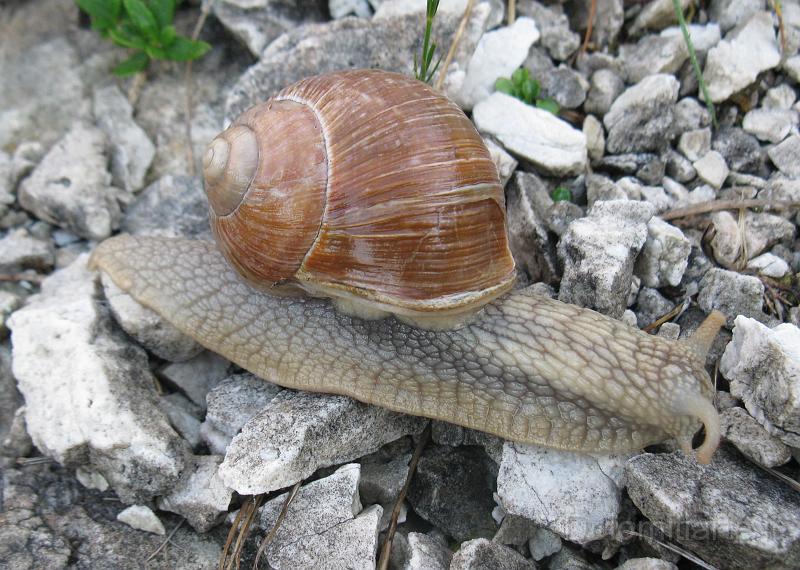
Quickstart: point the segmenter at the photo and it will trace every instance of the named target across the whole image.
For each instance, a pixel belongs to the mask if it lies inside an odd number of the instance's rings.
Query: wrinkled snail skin
[[[705,428],[705,440],[697,451],[698,460],[707,464],[719,442],[719,419],[712,402],[713,390],[704,366],[704,354],[720,325],[712,317],[690,341],[670,341],[644,333],[598,313],[521,291],[510,292],[485,306],[466,326],[452,331],[419,330],[392,318],[370,321],[336,313],[329,300],[274,297],[246,284],[228,264],[212,243],[180,239],[121,235],[99,244],[90,264],[107,273],[117,285],[197,341],[258,376],[285,387],[350,396],[358,400],[397,411],[448,421],[517,441],[583,452],[627,452],[675,437],[687,452],[701,422]]]

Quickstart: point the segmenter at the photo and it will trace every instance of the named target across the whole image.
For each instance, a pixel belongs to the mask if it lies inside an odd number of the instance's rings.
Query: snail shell
[[[426,328],[450,327],[512,287],[515,274],[514,262],[507,243],[503,190],[490,155],[471,122],[457,106],[422,83],[401,75],[377,70],[356,70],[311,77],[288,87],[269,100],[247,110],[210,144],[203,161],[212,230],[224,255],[245,279],[275,294],[305,293],[332,298],[340,310],[373,319],[390,313]]]

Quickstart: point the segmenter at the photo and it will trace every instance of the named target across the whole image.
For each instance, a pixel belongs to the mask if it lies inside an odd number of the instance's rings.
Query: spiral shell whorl
[[[211,206],[217,216],[225,216],[235,211],[242,201],[249,188],[258,166],[259,158],[259,149],[255,134],[248,126],[236,125],[226,130],[210,143],[204,157],[204,176],[206,183],[206,192]]]

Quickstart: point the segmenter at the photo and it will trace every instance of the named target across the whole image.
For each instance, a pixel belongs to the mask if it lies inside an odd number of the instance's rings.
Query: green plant
[[[429,83],[441,63],[441,57],[432,68],[430,67],[437,44],[431,42],[431,35],[433,20],[438,9],[439,0],[427,0],[426,15],[426,24],[423,39],[422,54],[419,63],[415,52],[414,57],[414,72],[416,79],[426,83]]]
[[[709,96],[706,83],[700,67],[683,12],[680,0],[673,0],[673,7],[687,48],[694,73],[697,79],[700,91],[703,95],[712,123],[715,128],[718,126],[714,105]]]
[[[552,190],[550,194],[551,197],[554,202],[567,201],[572,202],[572,194],[570,190],[562,186],[558,186]]]
[[[556,115],[559,113],[560,108],[557,102],[550,98],[539,98],[540,90],[540,85],[538,81],[530,77],[530,72],[525,68],[520,68],[513,72],[511,78],[499,77],[494,84],[495,90],[512,96],[526,103],[548,111]]]
[[[133,54],[114,68],[113,73],[119,76],[128,76],[144,70],[152,60],[191,61],[199,58],[211,48],[209,44],[178,35],[173,24],[176,5],[182,0],[75,0],[80,9],[90,16],[92,28],[117,45],[135,50]]]

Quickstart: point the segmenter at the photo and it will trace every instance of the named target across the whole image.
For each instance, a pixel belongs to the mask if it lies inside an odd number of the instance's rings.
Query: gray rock
[[[285,517],[265,551],[265,556],[271,567],[278,569],[304,567],[374,568],[377,545],[378,525],[383,510],[378,505],[363,511],[358,493],[358,482],[360,473],[359,464],[348,464],[339,468],[331,475],[302,486],[288,509]],[[259,526],[266,531],[272,529],[286,499],[285,493],[266,503],[259,513],[257,521]]]
[[[517,266],[526,272],[532,282],[543,281],[551,284],[556,280],[558,273],[555,246],[550,238],[542,210],[552,204],[548,191],[543,181],[534,174],[519,171],[514,174],[506,192],[509,244]]]
[[[10,347],[2,346],[0,350],[0,455],[8,457],[16,456],[12,440],[6,445],[6,440],[11,432],[15,422],[24,424],[24,410],[22,398],[17,390],[16,381],[12,374],[11,363],[11,354]],[[17,414],[21,415],[21,419],[14,419]]]
[[[675,133],[683,133],[690,130],[695,130],[707,127],[710,123],[710,119],[708,111],[697,99],[690,97],[682,97],[676,104],[674,108]]]
[[[782,278],[790,272],[790,268],[787,262],[772,253],[765,253],[748,261],[747,266],[748,270],[756,272],[761,275],[778,279]]]
[[[333,19],[339,19],[348,16],[354,16],[364,18],[368,18],[373,15],[368,0],[329,0],[328,3],[330,14]]]
[[[507,442],[504,447],[503,458],[497,480],[497,491],[503,508],[508,512],[525,518],[573,542],[583,544],[611,536],[615,533],[620,509],[621,492],[624,485],[622,476],[627,456],[595,454],[586,454]]]
[[[703,467],[693,458],[677,453],[669,455],[642,454],[630,460],[626,467],[629,495],[642,513],[670,538],[717,567],[736,569],[763,568],[790,569],[800,564],[800,496],[783,483],[748,463],[736,453],[723,448],[717,452],[711,465]]]
[[[780,174],[776,174],[769,179],[764,189],[760,190],[758,196],[759,198],[774,201],[795,201],[800,202],[800,180],[793,179]],[[776,211],[774,213],[779,214],[786,218],[791,218],[794,214],[793,210],[783,211],[784,212]]]
[[[659,30],[676,23],[676,16],[673,4],[671,0],[654,0],[643,7],[635,19],[630,29],[631,34],[636,35],[646,30]],[[681,8],[685,10],[689,4],[689,0],[681,0]]]
[[[520,547],[526,545],[537,533],[539,529],[535,522],[520,516],[507,513],[501,504],[497,506],[492,516],[497,520],[501,514],[502,518],[500,523],[500,527],[492,540],[501,544]],[[499,498],[495,496],[496,502]]]
[[[10,206],[14,204],[15,198],[13,191],[16,186],[16,181],[12,179],[12,159],[8,154],[0,150],[0,217],[5,216]]]
[[[494,85],[497,77],[509,77],[524,62],[530,48],[541,36],[534,20],[523,17],[516,20],[513,25],[485,33],[479,42],[467,66],[464,80],[459,91],[449,93],[453,100],[466,110],[472,109],[476,104],[485,99],[494,91]]]
[[[773,27],[771,12],[755,12],[743,25],[732,32],[708,53],[703,74],[711,100],[716,103],[724,101],[733,94],[743,89],[755,81],[759,73],[775,67],[780,63],[780,51]]]
[[[654,213],[659,214],[664,212],[674,205],[675,200],[667,194],[663,187],[659,186],[644,186],[640,188],[641,198],[654,207]]]
[[[125,232],[133,234],[152,234],[189,237],[209,240],[212,239],[208,218],[208,205],[201,180],[195,177],[166,175],[150,185],[136,197],[126,210],[121,229]]]
[[[770,148],[767,153],[773,164],[785,175],[795,178],[800,177],[800,135],[792,135],[779,144]]]
[[[484,138],[484,141],[495,165],[502,185],[505,186],[512,176],[518,165],[517,161],[499,145],[489,138]]]
[[[120,512],[117,516],[117,520],[135,529],[159,535],[165,535],[166,531],[161,521],[150,508],[144,505],[133,505]]]
[[[649,35],[642,38],[635,44],[625,44],[620,47],[620,57],[622,58],[625,72],[628,83],[637,83],[646,77],[655,73],[675,74],[689,57],[688,49],[683,38],[678,35],[665,37]]]
[[[700,24],[689,24],[687,28],[689,32],[691,40],[696,52],[706,52],[721,41],[721,30],[717,23],[712,22],[704,25]],[[676,26],[661,30],[660,37],[682,37],[682,32],[681,28]]]
[[[172,488],[183,469],[187,450],[184,442],[173,430],[160,409],[144,351],[133,345],[117,330],[96,297],[96,276],[86,269],[87,256],[83,255],[70,266],[55,273],[43,282],[41,294],[30,299],[26,307],[14,313],[8,323],[12,331],[14,373],[26,402],[26,421],[29,432],[39,450],[66,466],[86,466],[103,475],[124,502],[139,503]]]
[[[730,169],[736,172],[750,173],[757,174],[763,166],[765,159],[765,153],[756,138],[737,127],[720,128],[716,134],[712,143],[712,149],[718,151],[725,159]]]
[[[108,237],[119,225],[121,214],[117,197],[119,191],[110,186],[110,174],[106,171],[105,134],[97,128],[77,122],[72,128],[47,154],[31,175],[20,184],[19,201],[21,206],[39,218],[85,238],[99,240]]]
[[[709,17],[713,20],[717,22],[723,31],[727,31],[739,25],[744,23],[752,16],[758,12],[766,8],[765,0],[711,0],[709,8]]]
[[[689,160],[671,149],[666,152],[666,164],[665,171],[666,175],[674,179],[679,183],[686,183],[692,181],[696,176],[696,171]]]
[[[510,152],[531,163],[541,173],[556,176],[566,176],[580,174],[587,165],[586,139],[583,133],[547,111],[530,106],[515,98],[502,93],[496,92],[476,105],[473,111],[473,119],[477,128],[482,132],[493,135]]]
[[[456,448],[428,446],[419,463],[407,497],[415,512],[460,542],[479,536],[490,538],[496,533],[496,526],[491,514],[494,507],[492,495],[491,481],[494,477],[489,465],[488,457],[478,448],[461,447]]]
[[[763,109],[781,109],[788,110],[792,108],[797,98],[795,91],[790,85],[784,83],[775,87],[768,89],[761,102]]]
[[[176,513],[184,517],[191,526],[198,532],[206,532],[218,523],[227,512],[233,491],[226,487],[218,475],[218,468],[223,457],[213,455],[193,456],[184,470],[180,479],[172,489],[157,500],[159,509]]]
[[[303,23],[320,22],[326,19],[325,10],[327,2],[315,0],[221,0],[212,4],[212,8],[217,18],[236,37],[245,44],[254,56],[259,57],[265,47],[282,34]]]
[[[742,240],[741,232],[737,221],[730,212],[722,211],[712,213],[711,219],[713,232],[708,233],[711,237],[709,244],[717,262],[727,267],[733,267],[741,256]]]
[[[722,436],[736,447],[745,456],[767,467],[775,467],[787,463],[791,458],[791,452],[789,447],[773,436],[742,408],[734,407],[721,412],[720,419]]]
[[[110,168],[114,185],[129,192],[136,192],[144,186],[146,174],[155,154],[155,147],[145,132],[134,120],[132,106],[116,85],[95,89],[93,97],[94,114],[97,125],[107,136],[110,149]]]
[[[110,309],[117,323],[142,346],[160,358],[173,362],[178,362],[188,360],[196,356],[203,350],[202,346],[190,337],[181,332],[161,316],[137,302],[129,295],[120,289],[106,274],[102,274],[101,279],[104,291],[104,295],[109,304]]]
[[[375,9],[374,19],[386,19],[413,14],[418,17],[426,12],[427,6],[427,0],[369,0]],[[480,9],[479,4],[482,2],[490,5],[490,13],[487,29],[493,29],[501,25],[506,16],[506,9],[502,0],[480,0],[473,5],[473,10]],[[438,5],[437,18],[446,13],[450,16],[455,15],[460,17],[465,12],[468,0],[441,0]],[[524,15],[521,11],[517,11],[519,15]]]
[[[361,465],[361,479],[359,485],[360,496],[366,504],[394,504],[404,484],[408,471],[408,464],[411,458],[410,454],[404,454],[386,461],[378,461],[374,458],[370,457],[363,459]]]
[[[409,555],[403,567],[403,570],[449,570],[453,553],[449,549],[446,544],[434,537],[427,534],[414,532],[410,532],[407,537],[408,541]]]
[[[563,66],[549,72],[540,79],[541,88],[541,92],[544,96],[555,100],[562,109],[575,109],[581,106],[585,101],[589,85],[585,78],[577,72],[569,68]]]
[[[551,531],[543,528],[539,528],[530,540],[528,544],[531,555],[534,560],[539,561],[560,551],[562,547],[562,542],[559,536]]]
[[[206,396],[210,390],[216,386],[227,377],[231,364],[228,360],[210,351],[204,351],[190,359],[183,361],[170,363],[159,370],[159,375],[177,387],[195,404],[205,410],[206,404]]]
[[[658,558],[637,558],[633,559],[629,559],[614,570],[678,570],[677,566],[671,562]]]
[[[684,203],[688,201],[689,193],[685,186],[670,178],[665,176],[662,181],[662,188],[670,200],[670,205],[671,207],[680,202]]]
[[[27,141],[19,144],[16,149],[13,155],[11,167],[11,176],[10,181],[13,188],[20,180],[30,174],[41,160],[45,154],[46,150],[42,144],[36,141]]]
[[[224,379],[206,394],[207,410],[204,428],[204,433],[208,433],[208,428],[218,433],[222,436],[226,436],[225,448],[246,423],[270,402],[283,388],[248,373],[233,375]]]
[[[795,227],[789,220],[777,215],[765,213],[747,212],[745,216],[745,239],[748,255],[752,257],[757,255],[779,242],[791,243],[796,233]]]
[[[602,117],[607,113],[613,103],[625,89],[625,84],[623,79],[616,73],[612,70],[603,68],[596,71],[591,75],[590,86],[584,106],[584,110],[588,113],[592,113]]]
[[[591,36],[590,40],[598,49],[615,44],[624,22],[624,5],[623,0],[597,0]],[[565,6],[565,11],[569,16],[572,30],[586,30],[590,17],[589,4],[580,0],[569,0]]]
[[[11,232],[0,240],[0,273],[14,273],[29,269],[41,271],[47,271],[53,267],[55,259],[53,246],[51,242],[34,237],[24,227]]]
[[[541,33],[541,39],[539,43],[544,47],[552,58],[557,61],[565,61],[580,47],[581,37],[570,29],[569,21],[566,15],[555,6],[546,6],[538,2],[525,2],[517,5],[517,15],[530,17],[535,21]]]
[[[672,75],[656,74],[647,77],[635,85],[629,88],[614,102],[603,120],[608,132],[606,149],[612,153],[639,152],[656,150],[665,146],[672,132],[673,108],[678,96],[679,83]]]
[[[246,423],[241,432],[232,441],[219,472],[225,484],[241,494],[256,494],[286,487],[309,476],[320,467],[338,464],[363,456],[404,435],[420,432],[424,424],[421,419],[362,404],[345,397],[296,392],[285,390],[277,395],[268,405]]]
[[[616,200],[595,203],[589,215],[573,222],[558,244],[558,255],[565,265],[559,295],[559,300],[594,309],[614,317],[620,317],[624,311],[631,286],[634,259],[647,239],[647,223],[652,216],[653,208],[648,203]]]
[[[500,570],[534,570],[536,567],[534,563],[528,560],[512,549],[484,538],[479,538],[462,543],[457,552],[453,556],[450,566],[450,570],[479,570],[489,568]]]
[[[742,399],[750,414],[771,433],[792,447],[800,447],[800,355],[797,350],[800,345],[800,329],[788,323],[781,324],[772,330],[753,320],[740,315],[735,321],[732,341],[728,344],[720,362],[720,370],[730,382],[732,395]]]
[[[583,125],[582,130],[587,142],[587,151],[589,158],[593,161],[597,161],[603,158],[605,151],[605,136],[602,123],[592,115],[586,115]]]
[[[376,68],[413,75],[413,58],[409,55],[420,50],[420,18],[416,13],[405,16],[367,20],[347,18],[324,24],[308,25],[293,29],[274,42],[262,53],[260,61],[248,69],[231,89],[226,102],[226,119],[231,120],[254,104],[264,100],[286,86],[308,76],[348,68]],[[451,66],[445,88],[447,93],[452,94],[460,90],[469,61],[488,21],[490,9],[486,3],[476,4]],[[449,45],[458,26],[461,14],[444,12],[435,19],[432,33],[439,45]],[[498,72],[491,82],[502,74]]]
[[[693,162],[693,166],[695,169],[699,178],[716,189],[721,188],[725,181],[729,173],[729,169],[722,154],[715,150],[707,152],[702,158]]]
[[[694,162],[698,160],[705,155],[711,150],[711,128],[704,128],[686,131],[680,137],[677,148],[687,159]]]
[[[159,406],[166,416],[173,427],[189,444],[192,448],[196,448],[201,442],[201,423],[199,418],[203,412],[199,407],[193,404],[181,394],[176,392],[161,397],[159,400]]]
[[[745,275],[719,268],[712,268],[705,274],[700,283],[698,301],[699,306],[707,313],[714,309],[721,311],[727,317],[727,326],[732,327],[735,318],[739,315],[763,319],[762,309],[764,290],[764,285],[757,277]]]
[[[742,123],[742,128],[747,132],[754,135],[760,140],[773,143],[779,143],[785,139],[789,134],[792,128],[798,124],[798,115],[797,111],[789,109],[781,109],[759,108],[749,111],[744,117]]]
[[[49,146],[64,135],[76,119],[90,119],[91,108],[84,95],[84,85],[80,69],[80,58],[75,48],[62,35],[59,31],[34,46],[25,41],[16,41],[9,36],[4,44],[4,56],[0,64],[0,74],[4,79],[0,88],[0,148],[9,148],[22,141],[37,141]],[[30,36],[35,28],[41,25],[42,14],[32,15],[35,27],[26,28],[19,23],[20,19],[15,19],[20,29]],[[53,8],[53,12],[60,12],[61,8]]]
[[[674,308],[674,303],[665,298],[655,289],[647,287],[642,287],[638,293],[636,301],[636,313],[637,317],[636,324],[637,328],[643,328],[651,324]]]

